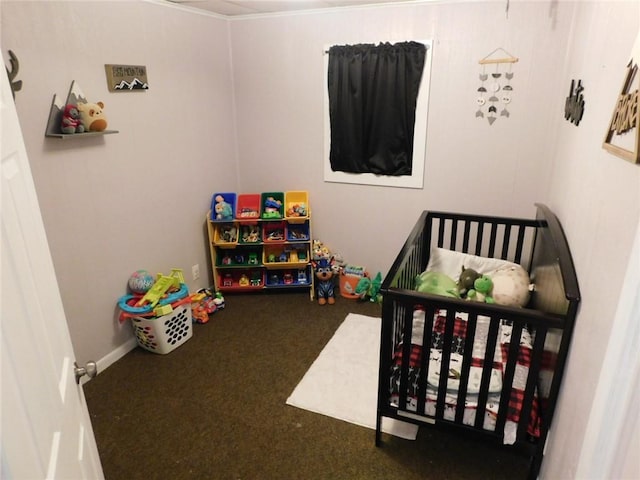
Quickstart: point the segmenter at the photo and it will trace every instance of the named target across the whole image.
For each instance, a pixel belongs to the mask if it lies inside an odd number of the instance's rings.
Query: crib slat
[[[529,369],[522,407],[518,424],[517,436],[520,440],[526,436],[532,409],[534,396],[536,393],[536,388],[538,381],[542,357],[544,352],[544,348],[547,332],[547,327],[541,327],[536,330],[535,340],[533,347],[531,363]]]
[[[427,381],[429,373],[429,364],[430,350],[432,342],[434,318],[436,310],[434,305],[429,304],[425,313],[425,317],[424,330],[422,340],[422,353],[420,363],[420,379],[417,394],[418,401],[416,411],[419,414],[425,414],[425,410],[427,387]]]
[[[463,362],[456,405],[455,422],[462,425],[465,409],[465,403],[468,387],[468,383],[472,357],[474,340],[477,322],[477,314],[474,312],[470,312],[468,318],[465,339],[465,346],[463,356]]]
[[[438,239],[437,246],[442,248],[444,245],[445,222],[444,218],[440,218],[438,222],[439,223],[438,230]]]
[[[469,252],[468,251],[469,246],[470,228],[470,221],[465,219],[464,223],[463,240],[462,251],[465,253]]]
[[[440,374],[436,407],[436,419],[442,419],[444,414],[446,395],[449,368],[451,352],[451,347],[456,313],[454,309],[448,309],[446,314],[445,333],[442,343]]]
[[[452,218],[451,222],[451,226],[450,239],[449,248],[452,250],[456,250],[457,234],[458,221]]]
[[[514,262],[520,264],[521,264],[524,241],[525,232],[527,227],[520,224],[518,227],[518,232]]]
[[[515,371],[518,359],[518,355],[520,348],[520,341],[522,333],[522,324],[518,322],[514,322],[509,347],[507,363],[503,379],[503,390],[501,394],[497,420],[496,423],[496,432],[503,432],[509,410],[509,406]]]
[[[406,410],[407,406],[408,381],[411,352],[411,337],[413,318],[413,313],[411,309],[406,309],[404,316],[403,341],[400,382],[399,389],[399,402],[398,407],[402,410]]]
[[[513,225],[509,224],[505,224],[505,233],[504,231],[502,250],[501,259],[505,260],[508,258],[508,254],[510,241],[511,230],[513,226]]]
[[[482,244],[484,228],[484,222],[479,222],[478,226],[478,230],[476,240],[476,246],[475,255],[479,255],[478,256],[482,254]]]
[[[499,322],[499,318],[491,316],[490,319],[490,324],[488,332],[487,342],[484,357],[481,382],[478,398],[478,403],[475,421],[475,427],[479,429],[483,428],[490,381],[493,365],[498,333]]]
[[[493,258],[495,257],[495,250],[497,231],[497,223],[493,222],[492,221],[491,226],[490,237],[488,255],[486,256]]]

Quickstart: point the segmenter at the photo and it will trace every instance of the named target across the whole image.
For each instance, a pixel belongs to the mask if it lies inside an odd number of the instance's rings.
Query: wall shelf
[[[77,105],[79,103],[86,103],[87,101],[76,81],[72,81],[67,97],[63,100],[60,96],[54,94],[52,101],[48,120],[44,137],[64,139],[72,139],[93,137],[119,133],[117,130],[87,131],[81,133],[77,133],[65,134],[61,132],[61,122],[64,109],[67,104]]]
[[[55,133],[51,133],[47,132],[44,137],[54,138],[69,139],[93,137],[112,134],[120,133],[116,130],[106,130],[101,132],[89,132],[69,134]]]

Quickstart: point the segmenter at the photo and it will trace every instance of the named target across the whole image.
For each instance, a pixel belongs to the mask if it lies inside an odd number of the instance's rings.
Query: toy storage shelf
[[[230,220],[228,217],[223,220],[212,218],[213,209],[208,211],[206,218],[215,290],[225,293],[236,293],[266,290],[308,289],[312,301],[315,295],[313,270],[311,264],[311,248],[312,240],[309,215],[298,217],[265,217],[262,213],[255,215],[251,213],[262,200],[259,195],[239,195],[236,201],[235,194],[231,200],[232,211],[237,212]],[[306,197],[301,198],[299,193],[295,201],[308,205]],[[266,194],[277,199],[277,192]]]

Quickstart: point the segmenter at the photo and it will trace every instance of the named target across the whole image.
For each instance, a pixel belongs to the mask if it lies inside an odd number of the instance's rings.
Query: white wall
[[[23,90],[17,93],[16,102],[78,363],[100,359],[132,340],[130,323],[118,324],[116,302],[125,292],[129,274],[138,269],[167,273],[172,268],[182,268],[192,289],[209,285],[207,245],[204,234],[204,219],[213,192],[237,189],[228,28],[227,21],[146,2],[1,2],[3,56],[7,65],[7,50],[13,50],[21,63],[18,78],[23,81]],[[76,80],[90,101],[104,101],[109,127],[121,133],[97,138],[63,140],[43,137],[54,92],[66,97],[71,81]],[[146,65],[150,89],[144,92],[108,93],[104,67],[105,63]],[[191,265],[199,262],[202,278],[191,282]]]
[[[422,209],[437,209],[531,217],[535,212],[533,203],[545,199],[552,160],[554,126],[562,115],[562,106],[550,103],[558,91],[565,92],[566,82],[562,75],[574,4],[539,2],[512,2],[507,18],[504,2],[436,2],[243,19],[231,21],[231,38],[237,106],[240,185],[244,191],[309,190],[315,235],[351,263],[365,265],[373,272],[386,272]],[[323,182],[323,49],[329,44],[434,39],[424,189],[414,190],[329,183]],[[480,68],[478,61],[500,46],[521,60],[513,66],[513,98],[510,118],[501,117],[492,125],[476,116]]]
[[[627,268],[638,273],[638,265],[629,265],[635,232],[640,220],[640,167],[610,154],[601,147],[621,87],[626,74],[626,67],[640,27],[640,2],[580,2],[577,7],[571,49],[567,52],[565,86],[570,79],[582,79],[585,90],[586,107],[583,120],[578,128],[566,121],[559,124],[557,149],[550,179],[549,204],[559,215],[571,246],[582,295],[582,301],[559,405],[548,448],[551,459],[542,466],[546,478],[574,478],[582,440],[591,444],[594,438],[585,438],[586,431],[594,434],[593,428],[587,430],[593,399],[600,391],[599,380],[601,367],[617,309]],[[637,451],[630,454],[635,456],[636,478],[640,477],[640,465],[637,461]],[[611,432],[598,430],[597,434],[607,439]]]

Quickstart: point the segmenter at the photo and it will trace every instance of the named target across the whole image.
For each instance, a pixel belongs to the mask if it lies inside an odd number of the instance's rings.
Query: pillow
[[[493,282],[492,297],[497,304],[508,306],[525,306],[529,301],[531,289],[528,272],[520,265],[506,260],[482,257],[437,247],[432,247],[426,271],[440,272],[458,282],[463,268],[470,268],[483,275],[489,276]]]
[[[432,247],[428,264],[426,270],[440,272],[450,277],[457,283],[463,268],[471,268],[481,274],[490,276],[499,269],[508,267],[519,266],[518,264],[504,260],[477,256],[471,254],[467,254],[437,247]]]

